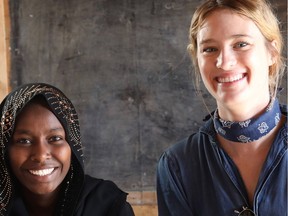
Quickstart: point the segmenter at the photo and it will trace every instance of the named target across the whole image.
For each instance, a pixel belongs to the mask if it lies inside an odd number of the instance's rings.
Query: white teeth
[[[41,176],[43,176],[51,174],[54,170],[54,168],[48,168],[50,169],[35,170],[29,170],[30,173],[34,175]]]
[[[218,82],[223,83],[232,82],[242,79],[244,76],[244,74],[236,74],[238,75],[227,77],[223,77],[225,78],[218,77],[217,80]]]

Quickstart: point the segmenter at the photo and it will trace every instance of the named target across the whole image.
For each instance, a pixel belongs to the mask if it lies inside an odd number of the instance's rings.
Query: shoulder
[[[116,197],[121,194],[125,194],[125,197],[128,195],[120,189],[113,181],[100,179],[92,177],[88,175],[85,175],[85,178],[82,192],[82,196],[86,196],[89,194],[91,195],[89,196],[106,197],[108,193],[109,197]]]
[[[216,147],[215,140],[215,132],[213,128],[213,124],[211,120],[208,120],[199,130],[198,132],[194,133],[187,137],[174,144],[165,150],[161,156],[159,160],[159,166],[167,166],[176,168],[184,166],[184,167],[188,166],[192,164],[198,164],[204,156],[208,153],[212,151],[214,146]]]
[[[123,208],[127,205],[126,199],[128,194],[123,191],[113,182],[109,180],[98,179],[85,174],[85,179],[80,197],[78,204],[77,213],[76,215],[89,215],[92,213],[96,215],[120,215],[111,212],[121,212]]]
[[[211,144],[215,142],[215,132],[213,126],[212,120],[208,120],[196,133],[194,133],[187,137],[179,141],[165,150],[164,153],[165,154],[170,157],[178,157],[182,158],[186,156],[187,155],[193,155],[194,153],[198,154],[200,149],[200,151],[208,147],[210,148]]]

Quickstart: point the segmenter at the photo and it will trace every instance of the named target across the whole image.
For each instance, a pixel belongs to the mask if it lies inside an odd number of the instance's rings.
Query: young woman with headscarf
[[[50,85],[41,83],[23,85],[12,92],[4,99],[0,106],[1,116],[0,147],[1,145],[0,172],[1,183],[0,188],[0,215],[59,215],[68,216],[75,215],[88,216],[92,215],[103,216],[130,216],[134,215],[132,208],[126,200],[127,194],[121,190],[111,181],[94,178],[84,173],[84,168],[82,146],[78,117],[75,108],[69,99],[58,89]]]

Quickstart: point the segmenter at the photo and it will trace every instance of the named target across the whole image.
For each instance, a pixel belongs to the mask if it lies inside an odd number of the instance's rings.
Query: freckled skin
[[[65,139],[65,130],[54,114],[47,108],[37,103],[30,103],[24,108],[16,119],[15,129],[12,138],[12,142],[9,148],[9,155],[11,167],[13,172],[17,178],[24,187],[26,192],[45,197],[55,197],[59,190],[59,186],[62,182],[69,170],[71,161],[71,150],[69,145]],[[37,170],[46,169],[49,168],[53,168],[54,170],[51,174],[43,176],[32,175],[28,170]]]

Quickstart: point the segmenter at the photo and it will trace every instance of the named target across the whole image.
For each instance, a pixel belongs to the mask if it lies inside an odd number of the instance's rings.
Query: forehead
[[[15,124],[16,128],[21,122],[21,126],[23,124],[39,123],[40,122],[50,124],[57,124],[62,125],[58,119],[54,114],[49,108],[49,107],[43,104],[35,102],[31,103],[28,103],[21,111],[16,117]]]
[[[32,99],[34,100],[29,101],[22,109],[18,115],[17,114],[16,119],[23,117],[21,116],[26,116],[28,114],[35,115],[41,113],[52,113],[52,112],[49,107],[47,102],[43,100],[35,99],[37,100]]]
[[[205,19],[197,35],[198,42],[202,40],[212,39],[219,40],[235,36],[239,36],[244,35],[252,38],[256,38],[263,37],[262,33],[260,31],[256,25],[252,20],[247,17],[241,15],[228,9],[219,9],[214,11],[209,15]]]

